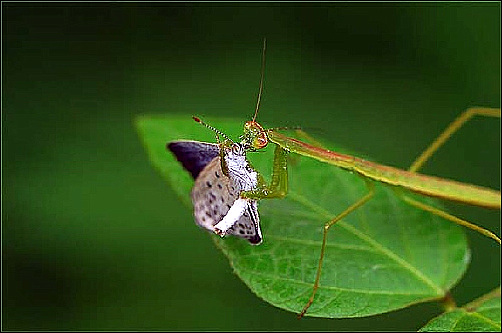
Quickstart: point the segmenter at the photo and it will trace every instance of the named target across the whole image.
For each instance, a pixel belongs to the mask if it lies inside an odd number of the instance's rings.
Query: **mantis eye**
[[[262,132],[254,139],[253,146],[256,149],[260,149],[266,147],[268,143],[268,139],[265,132]]]

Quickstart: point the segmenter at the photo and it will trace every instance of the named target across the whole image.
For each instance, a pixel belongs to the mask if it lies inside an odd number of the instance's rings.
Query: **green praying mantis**
[[[292,152],[324,162],[353,172],[361,176],[364,180],[368,190],[366,194],[324,225],[322,242],[318,266],[311,296],[298,317],[302,317],[313,302],[319,284],[329,229],[339,221],[369,201],[375,195],[373,180],[402,189],[406,189],[427,196],[449,200],[487,208],[500,209],[501,201],[500,191],[437,177],[428,176],[417,173],[420,168],[455,131],[471,118],[477,115],[493,117],[501,117],[500,109],[482,108],[470,108],[463,113],[445,129],[443,133],[419,156],[408,170],[402,170],[368,161],[352,156],[337,153],[316,145],[312,145],[286,136],[275,130],[263,131],[258,123],[251,121],[246,123],[244,136],[254,141],[258,133],[263,136],[259,141],[264,142],[265,132],[267,140],[277,145],[271,187],[241,194],[245,197],[258,199],[269,198],[281,198],[287,194],[287,171],[285,167],[284,152]],[[421,209],[478,232],[494,240],[500,244],[500,238],[492,232],[465,220],[411,198],[401,191],[395,192],[405,202],[417,208]],[[264,148],[260,146],[253,146],[257,149]]]
[[[326,249],[328,231],[338,222],[370,201],[375,194],[374,181],[391,186],[398,197],[411,206],[423,210],[480,233],[500,243],[500,238],[492,232],[473,223],[450,214],[445,211],[419,201],[406,194],[406,190],[426,196],[464,203],[471,205],[500,210],[501,202],[500,191],[437,177],[417,173],[427,160],[458,130],[474,116],[501,117],[501,109],[476,107],[468,109],[452,122],[412,164],[407,170],[400,169],[375,163],[353,156],[339,153],[328,150],[302,130],[296,128],[297,134],[309,143],[284,135],[279,128],[264,129],[256,120],[262,94],[265,63],[266,39],[263,46],[261,78],[254,118],[244,124],[244,130],[240,143],[234,142],[220,131],[194,117],[196,121],[204,125],[216,133],[218,144],[212,144],[184,141],[170,143],[169,147],[184,164],[187,169],[195,167],[189,164],[198,163],[195,173],[191,170],[196,182],[192,193],[197,223],[209,230],[221,236],[228,234],[238,235],[250,231],[249,236],[243,235],[253,244],[258,244],[262,241],[256,202],[262,199],[284,198],[288,192],[288,167],[287,154],[294,153],[345,169],[361,177],[366,184],[367,193],[324,224],[322,242],[317,268],[311,294],[298,317],[303,317],[314,301],[319,285]],[[258,173],[248,164],[245,154],[250,151],[257,151],[266,147],[269,143],[273,143],[275,147],[271,184],[266,184]],[[238,196],[233,195],[225,197],[225,202],[230,201],[228,207],[214,216],[204,216],[207,207],[200,204],[201,200],[219,195],[225,190],[215,192],[216,185],[221,189],[237,186]],[[186,160],[187,152],[191,154],[201,149],[210,152],[203,161]],[[222,183],[220,176],[225,176],[229,179]],[[208,177],[209,169],[213,178]]]

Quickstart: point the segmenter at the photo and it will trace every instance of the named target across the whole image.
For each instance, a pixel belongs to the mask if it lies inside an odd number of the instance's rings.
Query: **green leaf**
[[[450,331],[455,332],[478,331],[501,331],[501,306],[500,289],[498,289],[498,296],[482,301],[475,307],[468,305],[462,308],[457,308],[451,311],[445,313],[433,319],[419,331]]]
[[[407,205],[387,186],[377,184],[374,198],[330,229],[320,284],[315,300],[306,315],[335,318],[368,316],[402,308],[417,303],[441,298],[464,275],[470,256],[463,230],[452,223]],[[321,247],[323,225],[365,194],[367,190],[363,180],[351,173],[308,158],[303,157],[292,160],[289,166],[290,191],[285,199],[261,200],[259,208],[264,242],[259,246],[250,246],[247,241],[233,237],[220,238],[213,234],[215,242],[228,258],[235,272],[255,294],[273,305],[297,313],[301,311],[311,294]],[[165,147],[167,142],[181,139],[215,142],[214,133],[196,123],[187,115],[179,116],[151,117],[145,116],[138,118],[136,123],[153,165],[157,168],[184,202],[191,207],[190,196],[193,180]],[[267,147],[266,153],[250,153],[249,158],[266,179],[270,179],[273,157],[273,147]],[[242,132],[242,122],[222,119],[204,119],[236,140]],[[434,201],[419,196],[419,200],[437,205]]]

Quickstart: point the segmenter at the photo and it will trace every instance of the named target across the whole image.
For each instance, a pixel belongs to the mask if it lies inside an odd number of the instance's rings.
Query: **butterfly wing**
[[[249,200],[246,209],[241,217],[227,232],[229,234],[247,239],[252,245],[259,245],[262,241],[262,236],[260,226],[260,221],[258,212],[257,207],[257,202],[254,200]]]
[[[167,148],[171,151],[182,164],[185,169],[191,173],[193,178],[196,179],[202,170],[214,159],[219,156],[219,147],[217,144],[195,141],[174,141],[167,144]]]

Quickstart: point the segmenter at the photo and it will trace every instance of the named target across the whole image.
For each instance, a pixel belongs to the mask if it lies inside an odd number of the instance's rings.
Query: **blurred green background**
[[[220,116],[248,120],[253,114],[258,87],[263,36],[268,40],[265,88],[259,119],[265,127],[300,125],[315,135],[394,166],[406,168],[440,131],[463,110],[472,105],[500,107],[500,2],[483,3],[311,4],[292,3],[204,4],[163,3],[147,4],[121,3],[36,4],[3,2],[2,181],[3,329],[88,330],[416,330],[441,311],[434,302],[371,318],[332,320],[306,318],[297,322],[295,315],[273,307],[253,295],[234,273],[224,255],[215,248],[208,234],[195,226],[190,207],[185,207],[150,164],[133,124],[135,115],[172,113],[213,117]],[[500,120],[474,119],[422,169],[427,173],[500,189]],[[452,292],[461,305],[500,284],[500,248],[487,239],[467,231],[473,249],[471,265],[465,277]],[[449,204],[450,211],[482,224],[500,235],[500,212]]]

